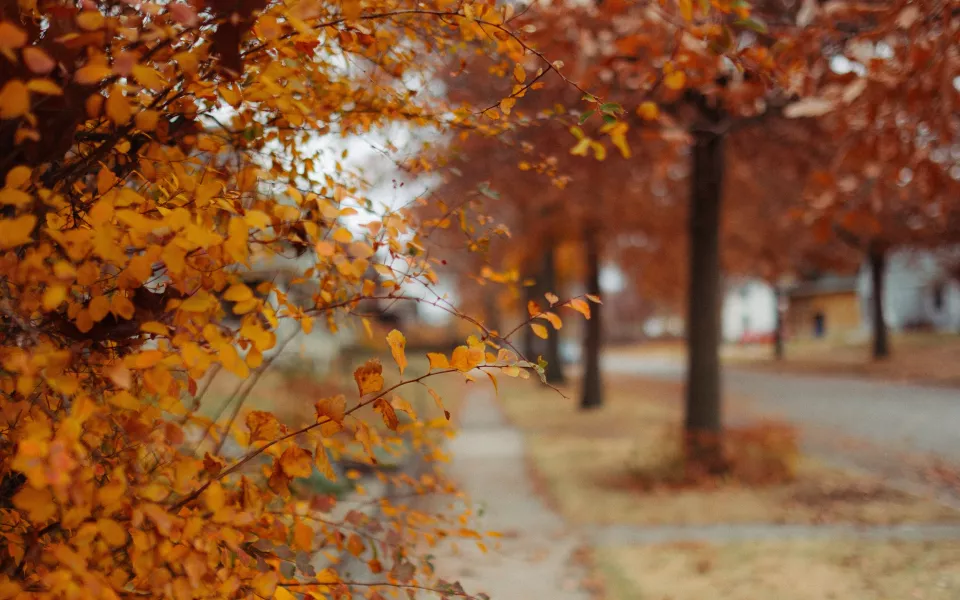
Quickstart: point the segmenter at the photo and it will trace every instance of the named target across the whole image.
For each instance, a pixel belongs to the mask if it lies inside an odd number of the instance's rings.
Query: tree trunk
[[[603,391],[600,358],[602,347],[602,331],[601,312],[602,306],[598,304],[591,304],[591,318],[585,322],[584,327],[583,359],[584,369],[581,392],[580,409],[585,410],[601,407],[603,403]],[[600,269],[600,255],[595,232],[589,232],[586,236],[585,244],[587,268],[585,286],[587,294],[600,295],[599,273]]]
[[[783,300],[783,293],[779,284],[774,284],[775,302],[775,315],[774,342],[774,358],[778,361],[783,360],[784,356],[783,313],[781,305]]]
[[[724,135],[712,132],[695,132],[692,151],[691,191],[689,213],[689,276],[687,326],[688,363],[685,404],[686,457],[688,462],[711,471],[722,470],[722,456],[719,440],[722,429],[719,351],[720,335],[720,224],[724,163]]]
[[[540,322],[549,330],[549,335],[545,342],[545,353],[544,358],[547,362],[546,373],[546,381],[551,384],[561,384],[565,382],[564,373],[560,350],[560,338],[559,331],[554,330],[551,326],[541,319]],[[544,252],[543,274],[540,289],[540,295],[537,301],[542,307],[546,301],[542,294],[549,292],[556,293],[557,282],[556,273],[555,253],[552,245]]]
[[[884,315],[884,304],[883,299],[885,287],[885,250],[874,242],[870,245],[868,258],[870,268],[872,296],[872,355],[874,360],[881,360],[888,357],[890,352],[889,347],[888,330]]]

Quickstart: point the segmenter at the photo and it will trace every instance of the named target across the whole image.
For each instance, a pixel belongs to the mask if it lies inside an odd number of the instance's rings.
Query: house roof
[[[798,282],[786,288],[785,293],[791,297],[816,296],[814,295],[854,292],[857,290],[857,276],[849,276],[826,275],[813,280]]]

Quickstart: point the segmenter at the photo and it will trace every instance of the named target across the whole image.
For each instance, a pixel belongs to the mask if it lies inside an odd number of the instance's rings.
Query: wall
[[[790,298],[784,321],[787,339],[813,339],[815,330],[815,315],[822,314],[824,318],[824,338],[844,338],[859,333],[862,323],[860,305],[855,291],[794,297]]]
[[[728,287],[723,299],[721,321],[723,340],[730,342],[740,341],[745,335],[768,335],[774,331],[776,324],[776,297],[772,287],[761,280],[746,280],[734,284]]]

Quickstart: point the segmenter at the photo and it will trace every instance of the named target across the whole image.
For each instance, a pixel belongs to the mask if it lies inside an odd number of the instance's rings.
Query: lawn
[[[691,543],[605,548],[598,552],[596,562],[605,582],[606,600],[808,600],[884,600],[889,599],[952,600],[960,597],[960,541],[922,542],[889,542],[846,540],[792,540],[721,544]]]
[[[680,421],[680,386],[674,383],[621,377],[609,380],[606,406],[599,411],[584,413],[575,410],[575,402],[535,383],[524,382],[502,387],[501,402],[509,419],[526,434],[531,467],[553,505],[574,524],[690,525],[720,523],[788,523],[792,524],[941,522],[960,520],[960,514],[934,501],[890,488],[877,479],[840,470],[800,457],[796,465],[796,480],[787,483],[750,487],[729,481],[710,481],[680,489],[669,485],[650,485],[648,476],[678,460],[677,425]]]

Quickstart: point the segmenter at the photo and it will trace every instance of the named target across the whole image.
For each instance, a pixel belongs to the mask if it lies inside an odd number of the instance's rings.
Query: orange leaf
[[[558,296],[550,292],[546,292],[548,293],[545,293],[545,298],[547,299],[551,306],[555,305],[559,300]]]
[[[558,330],[562,328],[562,322],[558,315],[554,313],[550,312],[546,312],[538,317],[546,320],[552,324],[554,328]]]
[[[569,301],[568,306],[574,310],[580,313],[587,319],[591,319],[591,311],[588,303],[581,299],[577,298]]]
[[[30,106],[30,99],[28,86],[18,79],[10,79],[0,90],[0,119],[13,119],[24,115],[29,112]]]
[[[602,304],[601,300],[599,296],[590,294],[586,294],[585,297],[592,302],[598,304]]]
[[[314,535],[314,531],[307,525],[301,522],[297,522],[294,526],[293,531],[293,535],[294,543],[296,547],[305,551],[311,552]]]
[[[47,54],[39,48],[33,47],[28,47],[23,50],[23,60],[25,65],[34,73],[43,75],[49,73],[56,66],[56,62]]]
[[[373,404],[373,409],[381,414],[384,422],[389,429],[396,431],[399,425],[399,420],[393,407],[383,398],[377,398]]]
[[[328,456],[326,450],[322,444],[318,444],[315,450],[314,457],[314,465],[319,472],[330,481],[336,481],[337,479],[335,471],[333,469]]]
[[[365,546],[360,536],[356,534],[352,534],[349,538],[347,544],[347,550],[353,555],[358,557],[365,551]]]
[[[302,477],[309,477],[312,472],[312,458],[310,452],[300,447],[294,446],[284,451],[280,458],[280,466],[286,476],[293,478]]]
[[[441,397],[436,391],[431,388],[428,388],[428,391],[434,400],[438,408],[440,408],[444,413],[446,419],[450,421],[450,413],[445,408]]]
[[[345,417],[346,403],[345,397],[342,394],[337,396],[323,399],[315,403],[316,415],[318,421],[325,417],[336,423],[342,423]]]
[[[529,314],[529,316],[533,317],[537,315],[542,311],[538,304],[534,300],[530,300],[527,305],[527,309]]]
[[[367,361],[364,365],[356,369],[354,373],[354,377],[357,384],[359,392],[361,396],[372,393],[378,392],[383,388],[384,382],[382,375],[382,366],[379,359],[372,359]]]
[[[539,337],[543,339],[548,339],[548,332],[545,326],[538,324],[534,323],[530,325],[530,326],[535,334]]]

